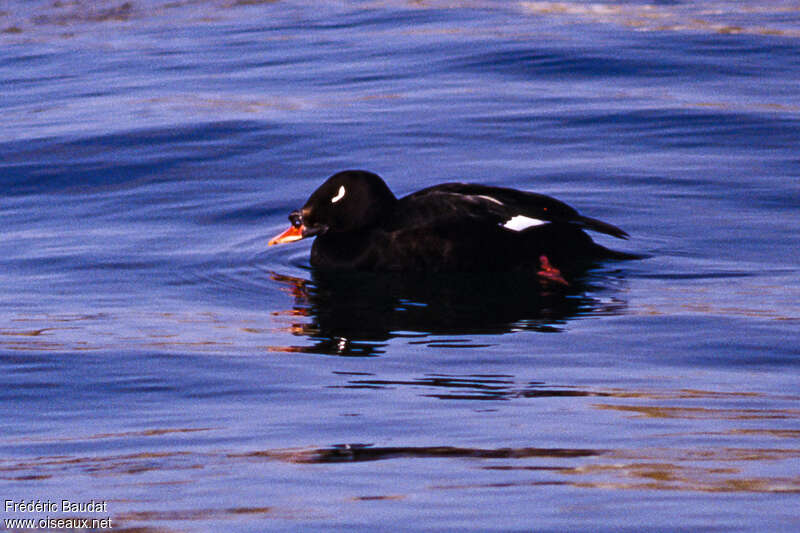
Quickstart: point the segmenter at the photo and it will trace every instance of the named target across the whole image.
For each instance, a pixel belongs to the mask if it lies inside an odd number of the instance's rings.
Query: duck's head
[[[345,233],[365,229],[378,223],[394,205],[396,198],[380,176],[370,172],[361,170],[346,170],[333,175],[324,182],[309,198],[302,208],[292,212],[289,216],[291,227],[269,241],[269,245],[281,244],[327,233]]]

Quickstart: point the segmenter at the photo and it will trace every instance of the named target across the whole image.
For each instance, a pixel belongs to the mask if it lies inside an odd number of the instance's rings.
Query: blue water
[[[0,6],[0,427],[0,492],[5,500],[106,501],[108,511],[78,516],[111,519],[116,531],[752,531],[797,531],[800,527],[800,86],[800,12],[794,2],[441,2],[167,1],[93,2],[11,0]],[[309,242],[267,248],[266,243],[326,177],[348,167],[380,173],[398,195],[454,179],[547,193],[632,234],[626,243],[598,237],[602,244],[650,256],[640,261],[604,264],[567,292],[544,292],[528,279],[502,276],[429,279],[383,276],[330,277],[309,269]],[[5,511],[2,518],[44,518],[47,513]]]

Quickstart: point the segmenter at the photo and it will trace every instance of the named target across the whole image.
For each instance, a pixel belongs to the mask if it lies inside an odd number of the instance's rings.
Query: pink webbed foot
[[[546,255],[541,255],[539,259],[540,261],[540,269],[537,273],[541,280],[547,282],[565,286],[569,286],[570,285],[564,278],[559,270],[552,265]]]

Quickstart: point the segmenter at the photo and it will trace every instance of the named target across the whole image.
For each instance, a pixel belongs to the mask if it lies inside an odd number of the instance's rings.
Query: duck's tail
[[[628,239],[629,235],[623,230],[609,223],[593,218],[582,216],[577,219],[578,224],[584,229],[590,230],[609,235],[622,239]]]
[[[593,251],[596,258],[599,259],[622,260],[635,260],[644,259],[650,256],[643,254],[639,254],[619,251],[610,249],[598,244],[594,243]]]

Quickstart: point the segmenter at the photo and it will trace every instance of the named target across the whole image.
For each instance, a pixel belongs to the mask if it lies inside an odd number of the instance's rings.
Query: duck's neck
[[[350,270],[371,270],[376,262],[370,247],[374,236],[373,231],[369,230],[357,230],[359,231],[341,232],[337,233],[331,232],[317,237],[312,246],[310,261],[312,266],[335,270],[339,269]]]

